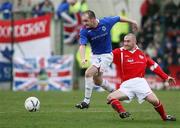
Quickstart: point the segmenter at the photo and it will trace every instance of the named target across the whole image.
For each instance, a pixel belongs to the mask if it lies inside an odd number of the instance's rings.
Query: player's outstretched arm
[[[168,75],[162,70],[160,66],[147,55],[146,54],[147,63],[147,67],[153,72],[157,75],[161,77],[162,79],[167,80],[168,79]]]
[[[132,26],[133,33],[134,32],[138,31],[138,25],[136,21],[134,20],[129,19],[121,17],[120,20],[121,18],[120,22],[127,22],[131,24]]]

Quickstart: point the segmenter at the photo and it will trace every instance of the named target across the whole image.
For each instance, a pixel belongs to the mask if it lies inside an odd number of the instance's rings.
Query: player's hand
[[[83,59],[81,62],[82,66],[83,68],[87,62],[87,59]]]
[[[133,32],[137,32],[138,30],[138,25],[136,21],[133,21],[131,25],[132,26],[132,30]]]
[[[175,85],[176,83],[176,82],[175,78],[169,76],[167,79],[167,81],[169,84],[170,85]]]

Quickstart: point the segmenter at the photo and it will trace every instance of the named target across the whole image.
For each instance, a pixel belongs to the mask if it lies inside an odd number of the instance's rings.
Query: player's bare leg
[[[101,86],[102,88],[109,92],[113,92],[114,90],[115,89],[111,87],[108,81],[102,78],[103,73],[98,71],[98,73],[97,74],[93,76],[93,78],[95,85]]]
[[[126,112],[126,111],[123,106],[122,106],[120,101],[119,100],[123,101],[124,100],[128,100],[129,98],[123,93],[118,90],[115,91],[109,94],[107,98],[108,104],[111,104],[112,108],[120,114],[118,115],[122,118],[125,118],[130,117],[130,113],[128,112]]]
[[[91,66],[86,70],[85,75],[85,97],[83,101],[78,104],[75,105],[76,108],[84,109],[85,108],[89,108],[90,100],[92,93],[94,85],[93,77],[96,73],[97,74],[98,71],[97,67],[93,66]]]
[[[162,104],[155,94],[153,93],[152,93],[146,97],[145,100],[152,104],[153,105],[155,110],[158,112],[161,117],[163,121],[176,121],[176,118],[170,115],[167,115]]]
[[[114,89],[112,88],[107,80],[103,80],[102,78],[102,74],[103,73],[99,72],[99,68],[95,67],[96,66],[92,66],[86,70],[85,77],[85,97],[83,101],[75,106],[76,107],[81,109],[88,108],[89,106],[92,93],[94,85],[98,85],[100,86],[107,91],[110,92],[114,91]]]

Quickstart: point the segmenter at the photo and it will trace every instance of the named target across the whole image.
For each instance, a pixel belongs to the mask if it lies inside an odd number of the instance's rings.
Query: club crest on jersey
[[[106,27],[104,26],[102,26],[102,30],[105,31],[106,31]]]
[[[129,59],[126,61],[130,62],[134,62],[134,60],[133,59]]]
[[[140,59],[144,59],[144,56],[140,55],[139,56]]]

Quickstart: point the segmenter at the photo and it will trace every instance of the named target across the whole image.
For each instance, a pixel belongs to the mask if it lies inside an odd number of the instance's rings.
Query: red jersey
[[[114,50],[113,51],[113,62],[116,64],[117,68],[117,72],[120,77],[121,75],[121,78],[122,82],[133,78],[140,77],[144,77],[146,68],[150,68],[151,72],[152,71],[163,79],[166,80],[168,77],[169,76],[165,73],[163,71],[158,64],[151,59],[151,58],[146,55],[139,49],[138,48],[132,52],[127,50],[126,50],[122,47],[123,48],[118,48]]]

